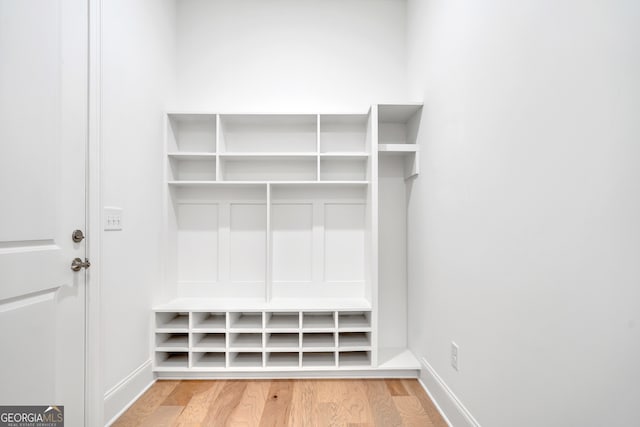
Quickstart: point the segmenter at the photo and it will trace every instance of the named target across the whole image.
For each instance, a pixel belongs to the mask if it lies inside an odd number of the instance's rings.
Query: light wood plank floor
[[[402,426],[413,426],[446,427],[446,424],[427,395],[416,380],[363,380],[348,380],[195,380],[181,381],[159,380],[129,408],[112,426],[116,427],[143,426],[147,427],[176,426],[290,426],[294,427],[305,426],[321,427],[328,426],[362,427],[375,426],[387,427]]]

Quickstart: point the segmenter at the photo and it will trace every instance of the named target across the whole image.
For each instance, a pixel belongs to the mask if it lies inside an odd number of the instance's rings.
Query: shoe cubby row
[[[370,311],[294,312],[169,312],[155,312],[155,369],[162,371],[219,368],[229,369],[240,368],[306,368],[371,366],[372,337],[371,328]]]
[[[284,368],[291,369],[305,368],[310,369],[328,369],[363,367],[371,367],[371,351],[302,352],[286,351],[287,352],[260,351],[216,352],[194,351],[155,351],[155,367],[156,371],[214,370],[228,370],[249,368],[253,369],[272,368],[280,369]]]

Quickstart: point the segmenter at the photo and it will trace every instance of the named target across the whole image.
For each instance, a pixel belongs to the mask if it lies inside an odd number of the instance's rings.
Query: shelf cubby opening
[[[156,334],[156,348],[181,348],[186,349],[189,345],[188,337],[188,333],[164,333]]]
[[[269,153],[278,152],[311,153],[317,151],[317,115],[284,115],[264,114],[262,115],[221,115],[220,147],[222,152],[260,152]]]
[[[339,367],[350,366],[371,366],[371,351],[348,351],[346,352],[339,352]]]
[[[299,348],[299,333],[266,333],[266,348]]]
[[[169,162],[170,166],[168,180],[172,182],[179,181],[216,181],[216,162],[215,158],[206,157],[196,158],[191,157],[187,158],[177,157],[170,157]]]
[[[302,367],[333,367],[336,365],[335,354],[334,352],[304,352],[302,356]]]
[[[247,367],[254,368],[258,368],[262,367],[262,352],[234,352],[229,354],[229,363],[230,367],[246,368]]]
[[[262,321],[262,312],[235,312],[233,313],[229,313],[230,319],[230,329],[262,329],[263,326]]]
[[[336,346],[335,341],[335,337],[334,333],[303,333],[303,340],[302,344],[304,349],[311,348],[333,348]]]
[[[340,332],[338,338],[338,342],[339,348],[367,347],[371,347],[371,337],[369,332]]]
[[[210,153],[215,153],[216,149],[216,116],[213,114],[169,114],[168,119],[168,144],[167,148],[169,152]]]
[[[339,328],[370,328],[371,326],[370,312],[353,312],[343,312],[339,313],[339,320],[338,324]]]
[[[155,355],[156,357],[156,367],[161,368],[181,369],[184,368],[184,369],[188,368],[188,352],[169,352],[157,351]]]
[[[229,348],[247,348],[258,349],[263,347],[262,338],[262,333],[230,333],[230,339]]]
[[[300,357],[298,352],[272,352],[267,354],[266,363],[266,367],[298,367]]]
[[[315,181],[317,178],[317,157],[263,156],[265,157],[253,156],[249,156],[241,158],[240,157],[221,157],[220,163],[222,178],[225,181]]]
[[[193,318],[193,329],[211,329],[224,330],[226,327],[226,312],[195,312],[192,314]]]
[[[156,329],[175,329],[187,331],[189,326],[189,312],[156,312]]]
[[[303,329],[335,329],[335,316],[333,312],[305,312],[303,315]]]
[[[299,312],[275,312],[273,313],[267,313],[266,326],[269,329],[298,329],[300,326]]]
[[[368,116],[365,114],[354,114],[352,115],[321,115],[320,120],[320,149],[321,153],[367,152],[366,141]]]
[[[219,352],[192,352],[193,364],[193,368],[225,368],[226,363],[225,358],[225,353]]]
[[[225,333],[196,333],[192,335],[192,347],[197,348],[215,349],[217,350],[224,351],[226,344],[226,340]]]
[[[334,181],[367,181],[367,170],[368,158],[351,158],[329,157],[321,158],[320,169],[320,180],[329,182]]]

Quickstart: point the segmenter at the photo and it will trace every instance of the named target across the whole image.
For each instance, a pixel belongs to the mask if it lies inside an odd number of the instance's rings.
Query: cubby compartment
[[[167,145],[168,152],[198,153],[215,153],[216,149],[216,116],[213,114],[168,114]]]
[[[302,367],[332,367],[336,366],[335,356],[335,352],[304,352],[302,356]]]
[[[186,312],[156,312],[156,330],[174,330],[187,332],[189,325],[189,314]]]
[[[307,156],[279,156],[275,155],[271,156],[246,156],[226,155],[220,157],[220,163],[222,178],[225,181],[315,181],[317,178],[317,159],[315,155]]]
[[[298,312],[276,312],[272,313],[266,313],[266,327],[269,329],[297,329],[300,327],[299,314]]]
[[[233,349],[238,348],[245,348],[260,349],[263,347],[262,342],[262,333],[231,333],[229,341],[229,347]]]
[[[371,351],[347,351],[345,352],[339,352],[339,367],[354,366],[371,366]]]
[[[262,367],[262,352],[232,352],[229,356],[229,363],[230,367],[239,368],[258,368]]]
[[[320,181],[367,181],[367,172],[368,158],[364,157],[322,157],[320,165]]]
[[[336,346],[334,333],[304,333],[302,343],[303,349],[307,349],[311,348],[315,349],[320,348],[333,348]]]
[[[371,327],[370,312],[365,312],[350,311],[346,312],[340,312],[338,325],[340,329],[367,329]]]
[[[155,355],[156,361],[156,367],[162,369],[187,369],[189,366],[188,362],[189,360],[188,352],[170,352],[156,351]]]
[[[367,151],[366,145],[368,116],[366,115],[354,114],[350,115],[345,114],[341,115],[320,115],[320,149],[322,153],[361,153]]]
[[[371,348],[371,337],[369,332],[340,332],[338,336],[338,344],[340,349],[347,348]]]
[[[268,349],[279,348],[299,348],[299,333],[266,333],[266,346]]]
[[[268,367],[299,367],[299,359],[300,357],[298,352],[272,352],[267,354],[266,365]]]
[[[225,333],[194,333],[192,336],[192,347],[197,348],[203,349],[224,351],[226,346],[226,337]]]
[[[159,333],[155,335],[156,339],[156,348],[161,349],[188,349],[189,344],[188,337],[188,333]]]
[[[168,181],[216,181],[216,162],[215,157],[209,156],[197,156],[169,155],[169,162]]]
[[[235,312],[233,313],[229,313],[230,319],[230,329],[262,329],[262,312]]]
[[[379,105],[378,110],[378,144],[416,144],[417,133],[420,122],[422,105]]]
[[[193,330],[219,330],[224,331],[226,327],[226,314],[223,312],[195,312],[192,314],[193,320]]]
[[[221,151],[229,153],[269,153],[278,152],[311,153],[317,151],[317,115],[283,115],[263,114],[261,115],[220,115],[220,122],[221,126],[220,139]]]
[[[194,368],[225,368],[226,363],[225,358],[225,353],[221,352],[193,352],[192,355],[193,360],[192,364]]]
[[[303,315],[303,329],[335,329],[335,316],[334,312],[304,312]]]

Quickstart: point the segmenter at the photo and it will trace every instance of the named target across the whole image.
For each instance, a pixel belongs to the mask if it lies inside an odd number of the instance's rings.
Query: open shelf
[[[419,146],[415,144],[378,144],[378,151],[381,153],[397,153],[401,154],[408,153],[414,153],[419,151]]]
[[[213,114],[168,114],[167,145],[168,152],[184,152],[215,153],[216,143],[216,116]]]
[[[188,160],[196,160],[211,159],[215,160],[217,155],[215,153],[201,152],[171,152],[167,154],[169,159]]]
[[[188,333],[166,333],[156,334],[156,349],[165,349],[172,350],[176,349],[187,350],[189,346]]]
[[[339,352],[339,360],[338,362],[340,367],[363,366],[371,366],[371,351],[348,351],[346,352]]]
[[[320,149],[321,153],[355,152],[366,152],[366,140],[368,116],[365,114],[356,114],[346,115],[320,115]]]
[[[225,360],[225,353],[215,352],[193,352],[193,368],[225,368],[226,361]]]
[[[335,352],[304,352],[302,355],[302,367],[336,367]]]
[[[281,348],[299,348],[299,333],[266,333],[266,346],[268,349]]]
[[[230,319],[230,329],[262,329],[262,313],[258,312],[238,312],[234,313],[229,313]]]
[[[220,141],[221,153],[230,152],[236,153],[243,152],[255,153],[284,152],[296,152],[315,153],[317,149],[317,115],[312,115],[244,114],[220,115]]]
[[[257,181],[261,180],[270,181],[313,181],[317,179],[317,159],[316,155],[310,156],[220,156],[221,178],[225,181]]]
[[[208,156],[200,157],[196,157],[190,156],[188,157],[183,156],[169,157],[170,163],[168,181],[214,181],[216,178],[216,159]]]
[[[241,368],[258,368],[262,367],[262,352],[230,352],[230,358],[229,363],[230,367]]]
[[[338,325],[339,329],[366,329],[371,327],[370,314],[369,312],[340,312],[339,315],[339,320]]]
[[[302,343],[303,349],[307,349],[328,348],[336,348],[335,337],[333,333],[304,333]]]
[[[333,312],[305,312],[303,315],[303,329],[335,329],[335,316]]]
[[[266,363],[266,367],[298,367],[300,357],[298,352],[272,352],[267,354]]]
[[[225,333],[194,333],[192,336],[193,343],[192,345],[194,348],[203,349],[224,351],[226,346],[226,340]]]
[[[371,334],[367,332],[340,332],[338,338],[339,349],[350,348],[371,348]]]
[[[263,347],[262,342],[262,333],[231,333],[229,341],[229,347],[233,349],[246,348],[256,349],[260,349]]]
[[[157,351],[155,355],[156,359],[156,368],[163,369],[188,369],[189,352],[167,352]]]
[[[194,312],[192,316],[193,316],[193,329],[214,330],[224,330],[226,327],[226,313],[222,312]]]
[[[367,177],[367,165],[368,159],[365,157],[342,157],[333,156],[329,157],[322,157],[320,163],[320,181],[366,181]]]
[[[274,313],[268,313],[266,319],[266,328],[271,329],[298,329],[300,326],[299,312],[276,312]]]
[[[172,330],[187,331],[189,326],[189,314],[183,312],[179,313],[175,312],[156,312],[156,330]]]

